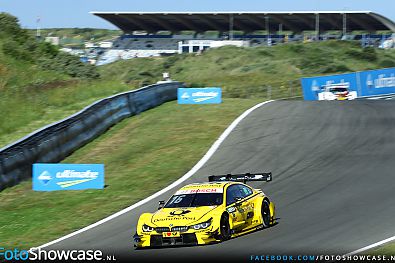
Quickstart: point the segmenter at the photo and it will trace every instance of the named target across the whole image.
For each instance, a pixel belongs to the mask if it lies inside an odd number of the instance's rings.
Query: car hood
[[[219,207],[220,206],[204,206],[200,207],[176,208],[163,208],[154,213],[150,221],[157,226],[168,226],[171,224],[181,226],[186,226],[198,221],[204,216],[208,213]]]

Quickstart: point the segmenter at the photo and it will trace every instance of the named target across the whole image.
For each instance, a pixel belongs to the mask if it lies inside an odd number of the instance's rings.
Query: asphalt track
[[[182,184],[207,181],[207,175],[216,174],[273,171],[273,181],[269,183],[256,183],[251,185],[256,188],[262,188],[276,204],[278,222],[276,226],[249,234],[218,244],[205,246],[139,250],[133,249],[131,236],[135,231],[135,227],[140,213],[155,211],[159,200],[168,199],[173,190],[146,204],[94,228],[46,248],[51,249],[100,249],[109,254],[114,254],[119,259],[127,258],[129,262],[154,261],[197,261],[209,259],[232,259],[232,261],[250,261],[251,255],[300,255],[345,254],[389,237],[395,235],[395,102],[390,100],[359,100],[361,101],[334,102],[276,101],[262,106],[251,113],[234,129],[212,157],[194,176]]]

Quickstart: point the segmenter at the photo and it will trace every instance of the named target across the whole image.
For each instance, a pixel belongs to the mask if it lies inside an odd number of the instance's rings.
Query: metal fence
[[[152,85],[136,90],[115,95],[98,101],[92,104],[81,111],[63,120],[40,129],[12,144],[0,149],[0,190],[18,184],[21,180],[31,178],[33,163],[57,163],[76,150],[97,137],[109,128],[123,119],[140,113],[168,101],[177,99],[177,88],[182,87],[183,83],[177,82],[165,83]]]
[[[299,79],[295,80],[283,81],[272,82],[271,80],[270,84],[262,83],[260,86],[258,82],[257,85],[241,87],[235,84],[235,85],[224,86],[223,97],[230,98],[265,98],[269,100],[272,99],[295,98],[302,96],[301,84]]]

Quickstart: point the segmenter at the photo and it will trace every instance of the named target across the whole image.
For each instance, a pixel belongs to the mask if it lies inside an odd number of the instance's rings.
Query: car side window
[[[239,187],[239,191],[240,189],[243,198],[250,196],[253,192],[252,191],[249,187],[242,185],[238,185]]]
[[[240,190],[238,186],[239,185],[232,185],[228,187],[226,193],[226,204],[227,206],[235,202],[236,200],[236,198],[243,198]]]

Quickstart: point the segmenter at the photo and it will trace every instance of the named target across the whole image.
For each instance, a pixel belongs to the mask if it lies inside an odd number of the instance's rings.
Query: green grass
[[[125,120],[112,128],[98,139],[82,148],[62,162],[67,163],[104,163],[105,167],[107,187],[103,190],[63,191],[51,192],[36,192],[32,191],[31,181],[25,181],[18,185],[0,192],[0,237],[2,246],[11,247],[26,248],[39,245],[95,222],[140,200],[163,188],[187,172],[203,155],[229,124],[245,110],[261,101],[254,99],[225,99],[222,104],[214,105],[179,105],[175,102],[170,102],[141,114]]]
[[[190,86],[219,86],[223,88],[225,97],[254,98],[267,96],[267,85],[272,87],[272,97],[277,98],[291,95],[291,86],[294,94],[300,94],[300,77],[339,73],[381,68],[388,66],[395,60],[395,50],[362,49],[357,42],[337,41],[329,41],[317,43],[295,43],[270,47],[239,48],[230,46],[209,50],[198,56],[194,54],[184,54],[167,57],[151,58],[139,58],[103,66],[101,74],[104,78],[114,78],[127,83],[139,81],[146,83],[151,83],[160,79],[162,72],[170,72],[172,79],[184,81]]]
[[[395,242],[391,242],[391,243],[380,246],[377,248],[371,249],[368,254],[377,255],[382,255],[395,256]]]
[[[183,81],[190,86],[219,86],[223,88],[223,96],[229,98],[259,98],[264,99],[285,97],[301,94],[299,77],[325,74],[379,68],[395,60],[395,50],[371,50],[365,53],[356,43],[340,41],[329,41],[320,43],[293,44],[270,47],[245,48],[227,47],[209,50],[198,56],[190,54],[175,55],[169,57],[133,59],[99,67],[101,79],[92,81],[82,81],[51,71],[45,71],[31,63],[10,58],[0,52],[0,112],[4,113],[0,120],[0,147],[8,144],[43,126],[65,117],[81,109],[97,99],[145,85],[154,83],[161,78],[163,72],[169,71],[173,79]]]
[[[11,89],[1,92],[0,109],[2,113],[0,125],[0,147],[4,146],[22,137],[39,128],[68,116],[78,111],[99,99],[124,91],[134,89],[134,87],[117,82],[111,81],[80,81],[61,82],[53,82],[47,83],[38,87],[29,87],[19,88],[15,91]]]
[[[7,90],[11,90],[18,93],[18,87],[31,86],[38,86],[47,83],[57,81],[65,81],[71,79],[67,75],[59,73],[52,71],[43,70],[42,68],[31,62],[15,59],[9,56],[5,55],[2,51],[2,43],[3,39],[0,38],[0,94]]]

